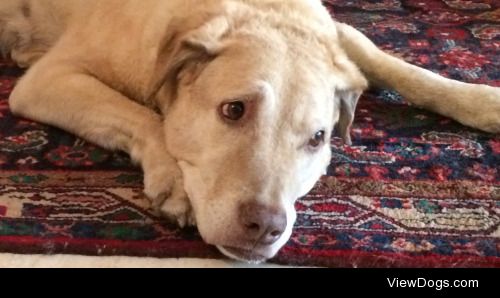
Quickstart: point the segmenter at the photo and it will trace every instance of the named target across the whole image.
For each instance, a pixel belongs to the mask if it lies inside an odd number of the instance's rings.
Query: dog
[[[46,0],[2,0],[0,4],[0,49],[20,66],[30,68],[17,84],[9,98],[10,108],[14,114],[61,128],[108,149],[125,151],[142,166],[144,173],[144,193],[151,200],[153,208],[181,226],[196,225],[203,239],[231,258],[248,262],[262,262],[272,258],[289,239],[296,217],[294,203],[309,192],[325,172],[331,158],[330,139],[333,133],[340,136],[346,144],[351,144],[350,131],[358,99],[369,84],[397,90],[412,104],[452,118],[461,123],[491,133],[500,133],[500,88],[463,83],[445,78],[384,53],[359,31],[348,25],[334,21],[319,0]]]

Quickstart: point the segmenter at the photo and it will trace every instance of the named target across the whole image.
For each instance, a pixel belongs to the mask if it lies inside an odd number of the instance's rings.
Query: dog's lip
[[[255,263],[259,263],[264,262],[269,258],[255,250],[253,250],[242,248],[230,246],[218,246],[219,250],[228,256],[235,259],[246,262]]]

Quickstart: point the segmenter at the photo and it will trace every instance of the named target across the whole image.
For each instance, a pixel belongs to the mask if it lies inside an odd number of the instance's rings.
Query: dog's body
[[[106,148],[124,150],[143,166],[145,174],[145,193],[164,214],[183,225],[196,223],[204,239],[232,257],[249,261],[261,261],[273,256],[289,238],[295,218],[294,201],[309,192],[330,161],[329,137],[334,125],[345,142],[350,143],[349,130],[358,98],[368,85],[367,79],[375,84],[396,89],[412,103],[453,118],[464,124],[490,132],[500,132],[500,89],[487,86],[466,84],[446,79],[385,54],[353,27],[333,21],[319,0],[63,0],[3,0],[0,4],[0,49],[20,65],[31,68],[18,84],[10,97],[11,110],[16,114],[65,129]]]

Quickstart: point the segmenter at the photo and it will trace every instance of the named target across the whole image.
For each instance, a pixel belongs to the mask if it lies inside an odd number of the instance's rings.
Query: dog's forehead
[[[319,68],[312,69],[308,68],[306,59],[306,63],[294,63],[294,67],[295,71],[289,73],[284,85],[282,86],[281,95],[283,107],[281,112],[284,118],[288,118],[294,125],[297,131],[316,129],[324,129],[329,124],[333,108],[332,89],[326,77],[328,72]]]
[[[329,78],[331,70],[325,60],[316,59],[313,55],[287,50],[280,47],[271,47],[251,38],[229,46],[217,60],[207,68],[203,75],[204,78],[199,86],[204,95],[210,99],[211,105],[217,105],[223,102],[248,98],[257,100],[258,112],[256,120],[259,124],[259,129],[266,127],[279,127],[280,131],[287,131],[294,134],[308,134],[317,129],[322,129],[329,124],[332,113],[333,96]]]
[[[282,84],[281,81],[287,64],[284,57],[279,57],[275,55],[275,51],[266,49],[264,45],[250,39],[239,42],[232,42],[217,59],[210,63],[203,73],[202,78],[199,83],[201,88],[214,100],[224,99],[225,100],[236,99],[241,96],[249,95],[263,92],[268,95],[272,94],[268,85],[272,85],[272,90],[275,91]]]

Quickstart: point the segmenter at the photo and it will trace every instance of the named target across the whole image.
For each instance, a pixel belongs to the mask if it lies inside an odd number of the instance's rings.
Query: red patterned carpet
[[[363,267],[383,266],[406,267],[500,267],[500,138],[463,127],[450,120],[406,105],[398,95],[390,91],[375,90],[365,96],[360,105],[353,134],[354,147],[341,147],[335,140],[332,145],[334,155],[329,173],[312,193],[298,203],[299,217],[293,237],[273,262],[291,265]],[[56,129],[14,117],[9,112],[7,99],[15,80],[23,72],[4,60],[0,66],[0,252],[56,254],[115,255],[175,257],[223,258],[215,249],[204,244],[194,230],[180,230],[146,212],[147,203],[141,196],[141,173],[132,166],[125,155],[104,151]],[[495,0],[469,1],[390,0],[378,1],[354,1],[333,0],[326,1],[337,19],[345,21],[361,29],[383,48],[412,62],[453,78],[470,82],[480,82],[500,86],[500,2]]]

